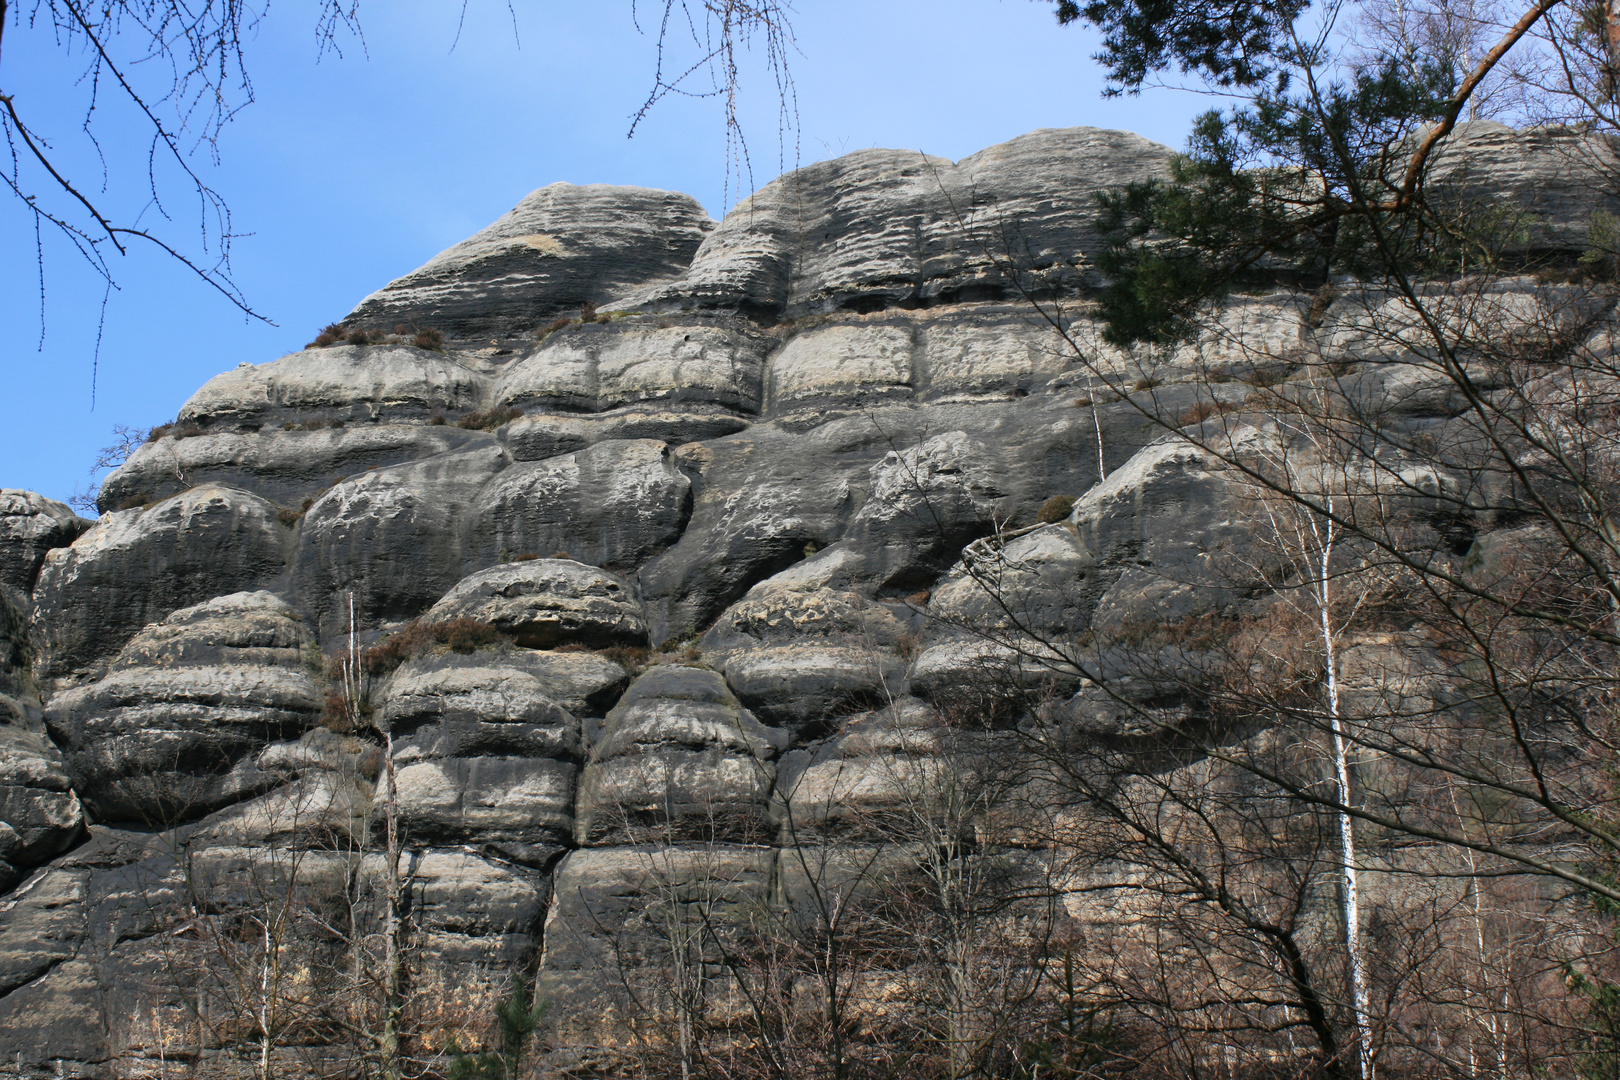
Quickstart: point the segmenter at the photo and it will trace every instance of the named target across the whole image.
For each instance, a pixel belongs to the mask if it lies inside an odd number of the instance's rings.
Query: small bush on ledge
[[[172,437],[176,440],[200,436],[208,433],[207,429],[196,423],[176,421],[153,428],[148,432],[145,441],[149,443],[157,442],[165,437]]]
[[[306,345],[305,349],[322,348],[345,344],[359,346],[375,344],[411,344],[418,348],[435,351],[443,351],[445,336],[438,328],[417,328],[403,323],[396,325],[391,333],[359,327],[347,327],[334,323],[323,328],[314,339]]]
[[[1066,520],[1072,512],[1076,500],[1072,496],[1064,495],[1054,495],[1045,501],[1040,508],[1037,515],[1037,522],[1044,524],[1060,523]]]
[[[321,348],[343,343],[347,337],[347,331],[343,328],[336,324],[330,324],[319,332],[315,338],[305,346],[307,348]]]
[[[458,427],[469,430],[494,430],[524,415],[521,409],[508,406],[470,413],[461,417],[457,422]]]
[[[560,317],[536,332],[536,337],[541,340],[560,330],[574,324],[576,320],[566,317]]]
[[[360,663],[366,674],[374,678],[386,676],[406,662],[443,647],[457,653],[468,654],[484,649],[496,648],[510,640],[493,625],[469,618],[460,618],[437,622],[415,621],[360,653]],[[332,658],[333,678],[339,677],[343,656]]]

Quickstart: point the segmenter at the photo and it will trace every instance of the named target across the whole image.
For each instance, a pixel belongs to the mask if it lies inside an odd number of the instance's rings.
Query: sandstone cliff
[[[1366,296],[1270,292],[1235,297],[1202,337],[1173,351],[1107,347],[1093,315],[1096,190],[1166,174],[1171,151],[1129,134],[1081,128],[1031,133],[958,162],[875,149],[807,167],[767,185],[716,224],[687,196],[638,188],[547,186],[507,216],[362,301],[344,321],[378,341],[333,344],[217,375],[106,482],[96,523],[29,492],[0,492],[0,1066],[53,1075],[128,1076],[163,1059],[220,1064],[225,1040],[188,1002],[200,912],[245,911],[315,880],[376,906],[385,778],[392,774],[406,864],[413,994],[440,1035],[483,1014],[513,971],[534,973],[563,1045],[596,1045],[626,1022],[626,994],[666,979],[669,939],[657,921],[675,893],[717,905],[809,902],[804,838],[830,836],[853,861],[874,848],[869,831],[948,750],[942,719],[988,671],[1037,683],[1079,730],[1146,739],[1138,708],[1195,709],[1166,670],[1183,661],[1119,650],[1096,659],[1124,689],[1106,692],[1039,659],[1042,635],[1077,642],[1149,620],[1187,621],[1258,609],[1276,577],[1228,555],[1256,549],[1253,499],[1154,419],[1219,417],[1271,436],[1252,395],[1305,363],[1339,365],[1355,395],[1390,427],[1456,437],[1465,406],[1392,342],[1366,330]],[[1455,196],[1528,209],[1543,228],[1527,245],[1578,254],[1593,214],[1620,209],[1567,151],[1580,135],[1472,127],[1441,158]],[[1508,276],[1479,298],[1501,335],[1537,322],[1544,283]],[[1398,511],[1464,553],[1497,522],[1436,509],[1414,494]],[[350,635],[368,662],[364,703],[341,698]],[[1414,459],[1411,490],[1442,492],[1472,481]],[[999,589],[987,596],[972,553],[995,549]],[[1075,500],[1069,512],[1037,518],[1053,495]],[[432,639],[425,625],[486,629]],[[442,347],[411,344],[428,327],[444,334]]]

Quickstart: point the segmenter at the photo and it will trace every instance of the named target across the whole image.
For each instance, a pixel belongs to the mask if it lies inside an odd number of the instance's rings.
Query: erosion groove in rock
[[[410,1073],[448,1070],[448,1038],[489,1047],[489,1017],[520,976],[548,1001],[546,1066],[574,1075],[677,1075],[682,1030],[745,1073],[775,1031],[791,1051],[769,1075],[813,1069],[804,1032],[877,1032],[923,1000],[943,1042],[1045,1047],[1056,1011],[991,1035],[972,1025],[1052,998],[1061,961],[1123,980],[1143,958],[1277,933],[1197,921],[1219,906],[1174,876],[1178,857],[1238,851],[1242,867],[1293,865],[1265,845],[1311,836],[1292,925],[1340,973],[1337,821],[1320,805],[1285,822],[1253,819],[1263,767],[1310,769],[1309,792],[1328,791],[1333,728],[1316,707],[1323,661],[1311,553],[1337,567],[1335,706],[1355,715],[1442,718],[1422,750],[1504,755],[1521,720],[1573,760],[1569,702],[1607,662],[1598,651],[1549,697],[1481,694],[1463,644],[1403,608],[1441,579],[1443,598],[1585,578],[1524,487],[1614,416],[1615,292],[1576,272],[1620,204],[1598,180],[1613,149],[1580,132],[1472,123],[1441,145],[1432,196],[1503,218],[1507,253],[1559,271],[1416,281],[1411,293],[1344,279],[1312,291],[1266,283],[1226,299],[1174,346],[1125,348],[1107,343],[1097,309],[1100,191],[1170,175],[1172,152],[1126,132],[1038,130],[955,163],[904,151],[864,150],[772,181],[716,225],[687,195],[599,185],[542,187],[488,228],[361,301],[345,326],[442,330],[443,346],[335,343],[218,374],[105,481],[97,522],[33,493],[0,489],[0,1073],[95,1078],[273,1072],[297,1078],[379,1071],[389,925],[397,926]],[[1423,872],[1367,834],[1364,922],[1394,936],[1414,910],[1454,913],[1410,954],[1443,955],[1482,900],[1455,848],[1417,845]],[[1405,813],[1414,761],[1369,751],[1354,763],[1357,796]],[[1166,830],[1153,873],[1120,870],[1132,841],[1093,811],[1102,799],[1157,811],[1132,836]],[[1483,991],[1468,983],[1469,1017],[1415,1010],[1442,1057],[1485,1028]],[[289,1025],[254,1043],[271,926]],[[1545,428],[1489,429],[1487,405],[1577,402]],[[1483,831],[1518,811],[1468,791],[1430,814]],[[1566,867],[1583,816],[1536,834]],[[1060,1062],[959,1075],[1080,1075],[1074,1054]],[[1489,894],[1506,927],[1537,887]],[[1344,536],[1374,521],[1399,559]],[[946,910],[974,912],[971,943],[954,939]],[[1279,485],[1315,491],[1315,517],[1277,494]],[[1264,692],[1272,711],[1234,713],[1232,697]],[[947,977],[956,947],[973,952],[972,979]],[[1554,608],[1580,612],[1592,595],[1570,585]],[[1182,937],[1158,950],[1169,896]],[[1433,348],[1439,326],[1467,382]],[[1290,1004],[1258,1024],[1298,1026]],[[1223,1058],[1194,1070],[1245,1075]]]

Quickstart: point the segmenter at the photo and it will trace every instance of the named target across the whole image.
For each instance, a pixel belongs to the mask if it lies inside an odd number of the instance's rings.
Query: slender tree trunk
[[[386,780],[385,804],[386,886],[384,941],[384,1013],[381,1043],[381,1067],[384,1080],[400,1080],[400,1020],[402,1011],[404,971],[400,911],[401,904],[400,851],[398,831],[396,775],[392,749],[391,732],[384,731],[384,768]]]
[[[376,725],[383,739],[382,771],[385,851],[383,952],[382,1027],[376,1043],[382,1080],[402,1080],[401,1025],[405,981],[402,917],[401,850],[398,823],[397,781],[391,731]],[[352,591],[348,594],[349,622],[348,654],[343,665],[345,699],[351,727],[358,730],[366,723],[362,703],[364,674],[358,649],[354,597]]]
[[[1342,914],[1351,979],[1354,1015],[1354,1039],[1360,1080],[1372,1080],[1371,1046],[1367,1030],[1370,1007],[1369,983],[1360,927],[1358,874],[1353,819],[1346,810],[1337,814],[1342,866]],[[1318,589],[1320,631],[1324,648],[1328,707],[1333,743],[1337,798],[1341,805],[1348,806],[1352,796],[1348,747],[1341,714],[1337,676],[1337,651],[1331,611],[1332,558],[1336,537],[1332,520],[1322,524]]]
[[[1620,0],[1610,0],[1605,4],[1606,60],[1606,89],[1611,102],[1620,101]]]
[[[271,1007],[272,985],[271,967],[274,944],[269,919],[262,923],[264,955],[261,971],[260,1002],[260,1050],[259,1073],[260,1080],[271,1080],[270,1054],[272,1039],[272,1022]]]
[[[1463,848],[1469,867],[1468,885],[1470,900],[1470,910],[1476,955],[1475,963],[1481,979],[1480,996],[1486,999],[1485,1011],[1490,1037],[1496,1077],[1505,1078],[1507,1073],[1506,1048],[1502,1036],[1497,1004],[1489,999],[1487,980],[1492,967],[1487,960],[1482,901],[1479,889],[1478,867],[1475,852],[1469,848]],[[1460,809],[1454,780],[1448,780],[1449,795],[1459,828],[1465,835],[1469,831]],[[1478,1076],[1477,1056],[1471,1032],[1467,1046],[1470,1076]],[[1478,1008],[1470,1005],[1471,1023],[1477,1023]]]
[[[1100,403],[1093,397],[1092,412],[1097,451],[1098,477],[1097,483],[1100,484],[1105,480],[1107,475],[1104,450],[1104,442],[1100,424]]]

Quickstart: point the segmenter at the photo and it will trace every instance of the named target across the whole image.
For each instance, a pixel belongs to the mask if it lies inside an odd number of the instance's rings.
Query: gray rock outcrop
[[[619,666],[588,653],[558,654],[576,661],[568,671],[525,650],[506,649],[462,655],[453,653],[410,661],[393,674],[379,694],[378,722],[392,734],[401,826],[411,844],[492,843],[509,856],[543,864],[572,839],[578,764],[583,754],[581,720],[568,706],[586,710],[623,685],[627,677]]]
[[[585,303],[599,303],[622,291],[680,274],[714,224],[693,198],[676,193],[641,188],[557,183],[531,193],[509,213],[474,236],[440,253],[419,269],[365,298],[344,321],[388,330],[398,323],[435,328],[455,338],[517,336]]]
[[[484,407],[490,384],[484,373],[443,354],[409,346],[340,346],[312,348],[263,365],[242,365],[207,382],[180,410],[178,422],[202,425],[301,423],[313,418],[359,423],[406,418],[425,419],[439,413],[454,414]]]
[[[9,587],[24,596],[31,592],[48,551],[68,545],[94,524],[79,517],[66,505],[31,492],[14,489],[0,489],[0,586]]]
[[[705,659],[723,673],[740,699],[765,721],[804,733],[824,733],[834,727],[837,717],[883,705],[906,690],[907,650],[913,643],[907,624],[910,608],[868,600],[858,593],[819,587],[796,568],[764,581],[725,611],[702,640]],[[809,572],[814,560],[801,565]]]
[[[97,820],[165,825],[187,821],[276,785],[279,776],[258,767],[252,756],[271,742],[295,737],[317,720],[325,698],[317,682],[320,662],[314,635],[297,612],[268,592],[235,593],[176,611],[141,631],[122,648],[101,680],[55,695],[48,704],[48,724],[53,740],[63,749],[76,790],[82,793]]]
[[[490,624],[524,645],[542,648],[570,642],[596,646],[638,644],[646,640],[646,628],[634,591],[627,582],[608,572],[568,559],[547,558],[519,561],[475,573],[460,582],[426,613],[430,621],[469,619]]]
[[[1495,121],[1481,120],[1461,124],[1439,146],[1431,169],[1437,198],[1500,215],[1504,234],[1519,234],[1508,246],[1524,252],[1580,248],[1586,241],[1596,213],[1620,213],[1620,197],[1611,190],[1614,171],[1619,160],[1615,146],[1599,133],[1549,126],[1519,130]]]
[[[1299,594],[1274,510],[1254,476],[1225,467],[1189,436],[1321,488],[1455,570],[1458,583],[1504,582],[1543,556],[1547,534],[1523,523],[1522,495],[1477,449],[1493,434],[1438,368],[1407,298],[1380,285],[1337,280],[1313,294],[1274,284],[1234,296],[1175,347],[1126,349],[1107,344],[1095,305],[1097,191],[1169,174],[1167,149],[1120,131],[1037,131],[956,163],[885,149],[799,169],[759,190],[717,225],[686,195],[605,186],[552,185],[506,217],[366,298],[348,326],[441,329],[439,348],[398,343],[315,347],[212,378],[102,486],[102,518],[77,519],[66,507],[26,492],[0,491],[0,1071],[17,1066],[30,1077],[166,1075],[182,1060],[204,1080],[223,1078],[236,1051],[194,1034],[203,998],[234,1008],[198,943],[244,935],[278,888],[298,912],[300,1008],[313,1018],[271,1056],[282,1074],[348,1075],[357,1059],[327,1044],[345,1025],[320,1011],[374,998],[388,892],[390,821],[399,850],[413,1047],[474,1031],[517,976],[533,977],[559,1054],[622,1044],[625,1026],[658,1033],[695,992],[725,1023],[748,1023],[737,957],[766,957],[765,933],[803,933],[790,945],[813,954],[818,906],[922,904],[940,866],[1032,885],[1060,898],[1046,913],[997,908],[997,927],[1073,918],[1075,948],[1134,916],[1063,870],[1058,832],[1093,829],[1049,796],[1069,747],[1104,748],[1141,765],[1140,783],[1238,785],[1205,761],[1172,760],[1170,732],[1224,732],[1208,688],[1267,668],[1218,668],[1232,628],[1271,624]],[[1506,386],[1500,369],[1475,359],[1509,349],[1532,370],[1516,391],[1608,402],[1618,325],[1611,294],[1526,273],[1433,301],[1485,396]],[[1462,199],[1523,221],[1508,245],[1572,264],[1614,198],[1591,188],[1607,148],[1575,132],[1467,125],[1442,148],[1436,198]],[[1485,727],[1435,644],[1393,622],[1343,650],[1343,700],[1358,708],[1447,710]],[[1366,475],[1344,468],[1332,444],[1270,413],[1317,393],[1343,416],[1393,437]],[[900,994],[914,947],[887,941],[861,972],[875,992]],[[1358,763],[1366,798],[1399,798],[1393,764]],[[1012,761],[1009,746],[1039,730],[1054,734],[1043,769]],[[801,1009],[824,991],[801,972],[777,989]],[[1582,350],[1579,374],[1544,363],[1550,349]],[[1036,314],[1007,276],[1062,305]],[[1521,448],[1528,468],[1546,464],[1547,446]],[[1009,827],[1009,805],[1040,826]]]
[[[764,361],[771,338],[745,323],[619,321],[608,325],[591,323],[564,328],[548,336],[538,349],[508,365],[493,387],[497,403],[526,409],[543,408],[595,413],[622,406],[656,403],[666,408],[702,412],[704,408],[750,414],[760,412]]]
[[[270,432],[238,430],[180,436],[168,435],[143,446],[101,485],[101,503],[113,510],[135,500],[159,501],[194,486],[215,483],[249,489],[288,510],[296,511],[305,499],[317,497],[348,477],[490,442],[490,435],[445,424],[364,423],[339,427],[324,425],[314,431],[300,425],[284,431],[274,424]]]
[[[691,480],[676,468],[666,444],[649,439],[599,442],[583,450],[538,461],[514,464],[484,487],[473,512],[473,559],[486,564],[519,555],[553,556],[557,553],[595,565],[635,567],[679,540],[690,512]]]
[[[1028,267],[1047,288],[1069,288],[1082,283],[1086,259],[1100,244],[1094,224],[1098,210],[1092,194],[1102,186],[1167,175],[1171,150],[1128,133],[1075,128],[1037,131],[955,162],[906,151],[866,150],[798,170],[760,189],[730,214],[702,244],[685,273],[671,284],[649,286],[614,301],[614,306],[658,310],[721,308],[792,318],[821,310],[861,310],[942,301],[999,299],[1009,295],[1009,282],[976,241],[976,229],[1001,245],[1000,224],[1016,222],[1012,249],[1030,252]]]
[[[49,551],[34,591],[34,617],[40,628],[39,670],[45,678],[79,678],[93,674],[142,627],[188,605],[276,583],[285,573],[289,535],[271,503],[255,494],[219,485],[208,485],[188,490],[153,506],[110,513],[70,546]]]
[[[765,837],[766,810],[775,775],[773,758],[786,744],[784,733],[762,726],[734,697],[724,678],[711,670],[659,665],[637,679],[609,714],[591,748],[580,795],[579,839],[582,844],[636,843],[650,841],[757,842]]]
[[[304,514],[297,531],[293,578],[299,596],[317,616],[319,630],[328,637],[342,633],[347,626],[349,594],[365,626],[411,619],[423,613],[465,574],[469,554],[464,525],[482,487],[506,465],[505,455],[490,436],[457,450],[387,468],[373,470],[340,482],[319,497]]]

